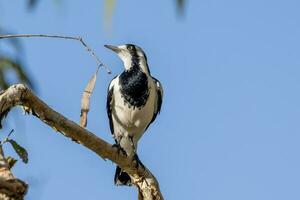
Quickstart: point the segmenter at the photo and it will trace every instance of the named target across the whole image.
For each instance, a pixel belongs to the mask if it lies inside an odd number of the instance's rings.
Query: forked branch
[[[31,90],[22,84],[18,84],[10,87],[6,90],[0,93],[0,116],[1,118],[7,114],[10,110],[12,108],[19,105],[20,106],[26,107],[26,110],[30,110],[30,113],[37,117],[42,121],[57,131],[68,137],[89,149],[104,159],[108,159],[115,163],[127,172],[131,176],[133,184],[139,189],[139,199],[146,200],[163,200],[163,197],[160,191],[158,182],[156,179],[148,169],[136,164],[132,159],[118,152],[113,146],[89,131],[83,128],[74,122],[68,119],[51,108],[33,94]]]
[[[104,67],[106,69],[107,73],[111,74],[111,70],[103,63],[100,60],[96,54],[87,44],[83,39],[82,37],[63,36],[59,35],[40,34],[10,34],[8,35],[0,35],[0,39],[20,38],[53,38],[62,39],[79,41],[85,48],[95,59],[97,63],[98,67],[98,70],[100,67]]]

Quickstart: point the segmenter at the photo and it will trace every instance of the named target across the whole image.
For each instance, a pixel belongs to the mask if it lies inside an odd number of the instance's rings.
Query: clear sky
[[[121,61],[114,54],[103,47],[104,44],[114,44],[135,43],[142,47],[147,54],[152,75],[160,80],[164,87],[165,95],[161,114],[146,132],[139,145],[139,157],[149,167],[159,180],[165,199],[220,200],[300,200],[300,194],[300,122],[300,36],[300,2],[295,0],[255,0],[249,1],[227,0],[191,0],[187,2],[186,15],[180,19],[176,13],[175,2],[158,0],[148,1],[133,0],[117,1],[113,18],[111,35],[104,30],[103,16],[104,6],[101,0],[80,1],[62,0],[60,4],[55,1],[41,1],[33,12],[27,12],[25,1],[11,0],[0,4],[2,25],[17,33],[44,33],[83,36],[86,41],[97,53],[101,60],[113,69],[113,75],[108,75],[102,69],[91,102],[91,110],[89,117],[88,129],[112,143],[105,108],[107,87],[112,77],[123,70]],[[27,200],[80,199],[98,200],[103,199],[137,199],[136,188],[118,187],[112,185],[115,167],[110,161],[105,162],[90,151],[58,134],[32,116],[22,116],[20,110],[10,115],[3,133],[15,128],[14,138],[29,150],[29,164],[18,163],[14,170],[16,176],[28,182],[30,185]],[[97,67],[94,60],[77,42],[47,39],[23,39],[26,64],[38,88],[38,95],[52,107],[74,121],[79,121],[81,92]],[[13,154],[9,148],[7,154]]]

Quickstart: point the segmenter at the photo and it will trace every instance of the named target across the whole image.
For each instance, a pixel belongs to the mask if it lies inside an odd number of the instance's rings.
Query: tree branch
[[[2,144],[0,144],[0,199],[3,200],[19,200],[23,199],[26,193],[28,188],[27,184],[20,180],[14,177],[10,170],[9,165],[4,155]]]
[[[55,130],[83,145],[104,159],[108,159],[115,163],[127,172],[131,176],[133,184],[139,189],[139,199],[146,200],[163,200],[163,197],[160,191],[158,181],[146,167],[144,169],[141,165],[137,165],[133,159],[121,153],[110,144],[73,122],[52,109],[37,97],[33,93],[31,90],[22,84],[18,84],[10,87],[6,90],[0,93],[0,120],[10,111],[10,109],[18,105],[25,107],[30,110],[31,114],[37,117]]]
[[[78,37],[64,36],[57,35],[39,34],[14,34],[12,35],[0,35],[0,39],[18,38],[26,38],[31,37],[31,38],[35,37],[50,38],[64,39],[71,40],[75,40],[80,42],[85,48],[95,59],[97,63],[98,67],[98,70],[101,66],[104,67],[107,72],[107,73],[111,74],[111,70],[103,63],[100,60],[96,54],[86,43],[83,39],[82,37]]]

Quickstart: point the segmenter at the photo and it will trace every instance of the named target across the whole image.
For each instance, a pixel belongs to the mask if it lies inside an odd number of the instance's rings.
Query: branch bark
[[[22,200],[27,192],[27,188],[28,188],[27,184],[20,180],[14,177],[10,170],[10,169],[9,165],[4,155],[3,148],[2,150],[2,145],[0,145],[0,199],[3,200]]]
[[[160,191],[159,184],[155,177],[147,168],[137,164],[133,159],[124,155],[110,144],[95,135],[52,109],[41,100],[33,94],[33,92],[23,84],[18,84],[10,87],[6,90],[0,93],[0,119],[2,119],[10,110],[12,108],[19,105],[25,107],[32,114],[51,127],[65,136],[68,137],[89,149],[104,159],[108,159],[115,163],[127,172],[131,176],[133,184],[138,188],[140,200],[163,200],[163,197]]]

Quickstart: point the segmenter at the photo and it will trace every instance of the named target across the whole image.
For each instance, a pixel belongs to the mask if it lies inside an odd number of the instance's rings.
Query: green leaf
[[[7,89],[9,86],[9,84],[5,78],[5,76],[4,72],[2,68],[1,59],[0,60],[0,88],[3,89]]]
[[[8,141],[12,146],[15,151],[22,160],[24,163],[28,163],[28,154],[26,150],[15,141],[13,139],[9,139]]]
[[[9,46],[13,48],[15,53],[16,53],[17,57],[23,57],[24,51],[21,41],[21,39],[19,38],[9,38],[11,39],[7,39],[0,42],[3,43],[7,43]],[[2,27],[0,27],[0,34],[4,35],[7,34],[16,34],[16,33],[5,29]]]
[[[185,2],[186,4],[185,0],[176,0],[177,4],[178,12],[181,16],[184,14]]]
[[[31,9],[37,4],[37,0],[28,0],[28,8]]]
[[[0,88],[5,89],[11,84],[6,78],[8,72],[11,71],[15,74],[19,82],[25,83],[33,89],[34,89],[33,86],[32,82],[29,78],[28,74],[26,72],[24,66],[19,62],[21,61],[16,61],[10,58],[0,55]]]

